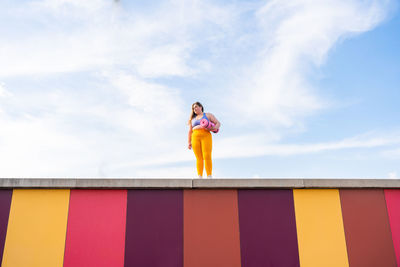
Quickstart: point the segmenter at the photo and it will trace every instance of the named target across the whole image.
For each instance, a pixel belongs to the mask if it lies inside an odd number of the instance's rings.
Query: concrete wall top
[[[53,188],[108,189],[164,189],[173,188],[188,189],[205,188],[209,189],[234,188],[246,189],[267,188],[361,188],[400,188],[400,180],[394,179],[271,179],[267,178],[249,179],[110,179],[56,178],[0,178],[0,188]]]

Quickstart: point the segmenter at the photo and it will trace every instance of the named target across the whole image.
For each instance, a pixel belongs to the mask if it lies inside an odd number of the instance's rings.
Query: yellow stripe
[[[331,266],[336,267],[349,266],[348,261],[344,230],[342,216],[339,193],[338,189],[293,189],[299,250],[300,266],[307,267],[326,267]]]
[[[54,267],[63,266],[63,262],[67,223],[69,199],[70,194],[69,190],[47,189],[49,190],[22,189],[13,190],[13,193],[6,239],[3,257],[2,267]]]

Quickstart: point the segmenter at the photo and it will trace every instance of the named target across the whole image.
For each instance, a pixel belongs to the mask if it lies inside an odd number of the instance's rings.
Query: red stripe
[[[386,201],[388,211],[388,215],[390,223],[393,242],[396,255],[396,257],[398,265],[400,265],[400,190],[396,189],[384,189]]]
[[[127,190],[71,190],[70,202],[65,252],[64,267],[88,266],[99,267],[107,267],[111,266],[116,267],[124,267],[124,261],[125,232],[126,216]]]

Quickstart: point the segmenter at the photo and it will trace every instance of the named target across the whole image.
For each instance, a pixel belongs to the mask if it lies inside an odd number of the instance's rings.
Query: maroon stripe
[[[238,190],[239,225],[240,229],[241,259],[242,267],[277,266],[299,266],[299,260],[294,205],[293,194],[292,190]]]
[[[0,264],[2,261],[4,248],[6,235],[10,210],[11,201],[12,195],[12,190],[0,190]]]
[[[340,189],[340,194],[343,218],[346,240],[349,262],[350,267],[355,267],[397,266],[396,261],[389,223],[384,194],[383,189]]]
[[[151,267],[155,266],[172,267],[183,267],[183,190],[128,190],[127,205],[126,239],[125,248],[125,267],[142,266]]]

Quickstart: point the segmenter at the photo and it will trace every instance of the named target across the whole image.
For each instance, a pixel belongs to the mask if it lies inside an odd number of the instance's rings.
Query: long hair
[[[200,107],[201,107],[202,111],[203,112],[204,112],[204,108],[202,104],[200,102],[196,102],[192,104],[191,109],[191,114],[189,119],[188,124],[191,124],[191,120],[195,117],[196,117],[196,115],[194,111],[194,105],[196,105]]]

